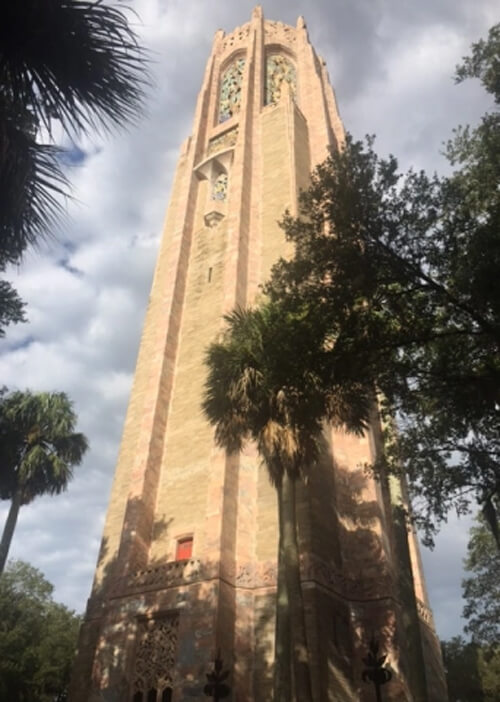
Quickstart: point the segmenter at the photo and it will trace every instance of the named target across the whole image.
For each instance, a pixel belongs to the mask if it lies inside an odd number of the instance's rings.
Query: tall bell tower
[[[303,18],[294,27],[265,19],[259,6],[249,21],[228,34],[217,31],[196,107],[192,135],[182,145],[152,286],[95,578],[82,629],[70,695],[70,701],[173,702],[203,699],[203,685],[218,650],[228,670],[231,702],[271,701],[278,527],[276,495],[252,445],[239,456],[229,456],[214,445],[213,433],[200,408],[205,375],[204,352],[222,327],[222,314],[253,302],[274,261],[288,249],[278,222],[286,208],[296,213],[299,190],[307,187],[310,170],[327,156],[328,148],[341,149],[344,133],[325,65],[310,43]],[[373,459],[380,441],[375,417],[372,429],[361,438],[326,429],[322,462],[300,490],[299,537],[314,697],[317,702],[371,700],[374,691],[362,682],[363,661],[373,631],[387,655],[394,676],[384,691],[384,700],[439,702],[447,699],[439,648],[426,595],[416,539],[399,518],[405,489],[393,479],[375,483],[359,466]]]

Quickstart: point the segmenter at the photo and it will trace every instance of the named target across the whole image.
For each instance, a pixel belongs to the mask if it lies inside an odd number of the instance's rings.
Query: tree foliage
[[[486,649],[474,641],[467,642],[460,636],[455,636],[450,641],[442,642],[442,649],[450,702],[497,702],[500,694],[500,650],[494,650]]]
[[[238,451],[249,441],[253,441],[277,491],[279,523],[278,573],[274,699],[278,702],[299,699],[304,702],[312,699],[303,600],[300,578],[296,515],[295,482],[312,469],[321,452],[319,446],[325,418],[359,432],[365,427],[373,400],[372,385],[364,386],[357,377],[351,384],[337,382],[331,361],[328,329],[308,308],[285,306],[267,302],[258,308],[236,311],[226,317],[227,328],[221,340],[209,346],[206,358],[208,370],[203,409],[214,428],[217,444],[231,452]]]
[[[68,183],[60,165],[60,148],[54,145],[52,137],[55,125],[71,136],[91,129],[119,127],[140,115],[147,75],[146,68],[147,59],[122,9],[105,3],[82,0],[19,0],[4,6],[0,26],[0,272],[10,263],[18,262],[27,247],[46,235],[62,212],[61,199],[68,191]],[[0,296],[0,325],[24,320],[22,303],[11,289],[10,297]]]
[[[477,525],[472,527],[468,547],[468,551],[464,565],[469,574],[462,582],[463,594],[466,604],[464,608],[463,616],[468,620],[465,630],[470,634],[475,642],[484,646],[500,647],[500,555],[490,530],[485,527],[484,519],[480,518]]]
[[[52,702],[64,693],[69,682],[70,671],[75,651],[80,619],[75,613],[52,599],[53,587],[36,568],[22,561],[9,562],[7,568],[0,578],[0,698],[12,702]]]
[[[0,400],[0,499],[10,499],[11,504],[0,546],[0,574],[4,567],[20,507],[31,502],[35,497],[45,494],[57,494],[65,490],[72,477],[72,468],[80,463],[88,445],[85,435],[74,431],[77,419],[71,402],[64,392],[34,393],[29,391],[8,393],[4,392]]]
[[[216,428],[215,435],[217,443],[231,451],[239,451],[250,440],[255,441],[274,485],[286,470],[293,478],[301,477],[307,465],[314,463],[318,456],[317,440],[322,434],[322,422],[326,418],[335,423],[360,432],[365,426],[373,398],[372,389],[356,377],[351,384],[337,382],[328,344],[328,329],[308,308],[294,309],[270,303],[252,309],[237,310],[226,316],[227,330],[221,341],[211,344],[207,352],[208,375],[203,409]]]
[[[489,525],[498,539],[498,519],[494,497],[500,493],[500,138],[499,114],[485,115],[477,128],[458,129],[446,150],[455,171],[448,177],[430,176],[423,172],[399,173],[396,158],[378,158],[371,137],[362,144],[348,135],[343,149],[333,154],[313,172],[310,188],[302,195],[299,217],[285,216],[283,224],[288,239],[295,244],[295,258],[277,264],[267,291],[274,300],[295,299],[318,310],[331,326],[333,363],[347,383],[356,377],[371,381],[379,389],[386,436],[384,464],[394,471],[406,471],[416,503],[416,516],[431,543],[436,526],[452,508],[463,513],[476,499],[484,508]],[[460,79],[478,75],[490,91],[494,83],[492,75],[499,75],[498,26],[491,30],[488,41],[473,49],[474,60],[459,73]]]

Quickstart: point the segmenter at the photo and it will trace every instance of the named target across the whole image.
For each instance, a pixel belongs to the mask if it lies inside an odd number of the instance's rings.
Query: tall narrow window
[[[172,698],[172,689],[170,688],[165,688],[162,693],[161,702],[171,702]]]
[[[147,698],[147,702],[157,702],[157,691],[155,688],[151,688],[148,692]]]
[[[266,65],[266,81],[265,104],[276,104],[280,100],[283,83],[288,83],[293,95],[296,96],[296,72],[295,67],[291,61],[285,56],[281,54],[271,54],[267,56]]]
[[[243,73],[245,62],[245,58],[238,58],[229,65],[224,72],[221,77],[219,99],[218,122],[221,123],[229,119],[239,112],[241,104],[241,92]]]
[[[193,537],[185,537],[177,541],[176,554],[176,561],[190,559],[192,554],[193,541]]]

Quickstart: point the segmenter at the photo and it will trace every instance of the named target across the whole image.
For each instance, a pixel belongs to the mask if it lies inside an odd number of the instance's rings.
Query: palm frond
[[[123,10],[116,5],[82,0],[18,0],[7,4],[2,9],[2,21],[0,25],[0,82],[4,90],[19,99],[24,106],[31,109],[36,119],[50,130],[53,121],[57,120],[67,132],[85,131],[89,128],[120,126],[125,122],[133,121],[140,113],[145,87],[148,81],[147,70],[148,59],[145,50],[141,48]]]
[[[27,247],[36,243],[41,236],[47,236],[51,228],[63,215],[61,199],[68,196],[68,182],[59,165],[59,148],[49,145],[43,145],[36,142],[36,128],[32,114],[21,106],[18,101],[9,101],[4,94],[0,99],[0,267],[4,267],[7,263],[17,263]]]
[[[0,475],[0,495],[2,499],[11,498],[15,492],[20,490],[25,504],[41,494],[57,494],[66,488],[73,475],[73,467],[80,463],[89,444],[83,434],[74,432],[77,418],[71,402],[65,393],[37,393],[18,391],[0,396],[0,452],[2,460],[2,471]]]
[[[361,434],[366,428],[373,403],[372,387],[349,377],[341,379],[335,377],[335,369],[331,363],[331,346],[324,343],[329,331],[325,324],[303,307],[295,309],[272,302],[253,309],[236,309],[225,317],[226,329],[220,342],[211,345],[207,351],[206,362],[208,369],[203,408],[208,420],[214,425],[217,444],[238,451],[248,439],[254,440],[273,483],[278,485],[285,470],[293,479],[304,475],[320,458],[324,419]]]

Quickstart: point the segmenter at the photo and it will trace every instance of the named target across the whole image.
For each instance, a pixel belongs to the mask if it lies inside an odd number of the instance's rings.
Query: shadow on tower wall
[[[392,681],[384,689],[384,700],[445,700],[445,696],[427,695],[418,616],[409,554],[407,525],[403,514],[397,510],[391,498],[389,482],[383,477],[379,482],[361,466],[355,466],[336,446],[334,459],[330,439],[325,435],[320,463],[310,472],[306,486],[301,489],[299,515],[304,587],[307,601],[315,699],[323,701],[361,701],[373,699],[373,688],[362,683],[363,659],[368,653],[370,639],[375,636],[383,652],[388,654],[388,662],[393,673]],[[343,436],[344,448],[356,442],[356,438]]]
[[[271,681],[274,640],[256,638],[256,645],[247,657],[235,656],[235,626],[234,618],[236,589],[222,577],[219,563],[195,558],[169,562],[151,559],[146,568],[123,573],[118,557],[108,558],[108,541],[103,538],[98,561],[106,564],[93,587],[80,633],[78,648],[69,691],[69,702],[175,702],[192,699],[204,699],[203,689],[218,653],[230,674],[227,682],[232,691],[227,701],[235,700],[234,690],[236,678],[246,679],[257,671],[260,680]],[[274,608],[273,595],[268,595],[266,606],[260,608],[259,621],[265,628],[274,627]],[[170,522],[156,522],[153,526],[156,538],[169,539]],[[254,700],[254,693],[249,689],[247,697],[240,699]],[[156,696],[147,697],[155,689]]]
[[[70,687],[69,702],[133,702],[151,702],[147,692],[155,688],[159,702],[165,690],[172,689],[171,702],[203,698],[203,688],[218,651],[230,673],[228,683],[232,690],[227,702],[271,701],[274,650],[275,584],[271,581],[256,588],[235,587],[228,574],[221,572],[219,563],[194,559],[172,562],[152,560],[144,567],[124,573],[117,558],[109,558],[107,541],[103,539],[98,562],[106,564],[94,585],[81,630],[77,657]],[[315,700],[319,702],[364,702],[373,699],[373,688],[362,683],[363,658],[367,653],[370,639],[374,634],[388,658],[394,677],[384,690],[384,700],[390,701],[446,699],[419,694],[411,669],[416,666],[414,645],[419,644],[418,623],[404,519],[391,504],[388,481],[378,484],[361,468],[351,468],[337,459],[334,471],[331,447],[325,438],[321,460],[298,491],[299,538],[302,552],[302,573]],[[253,642],[242,642],[235,619],[236,600],[253,609]],[[151,525],[156,538],[169,540],[170,522],[158,521]],[[129,505],[128,514],[134,514],[141,505]],[[243,680],[251,682],[242,690]]]

